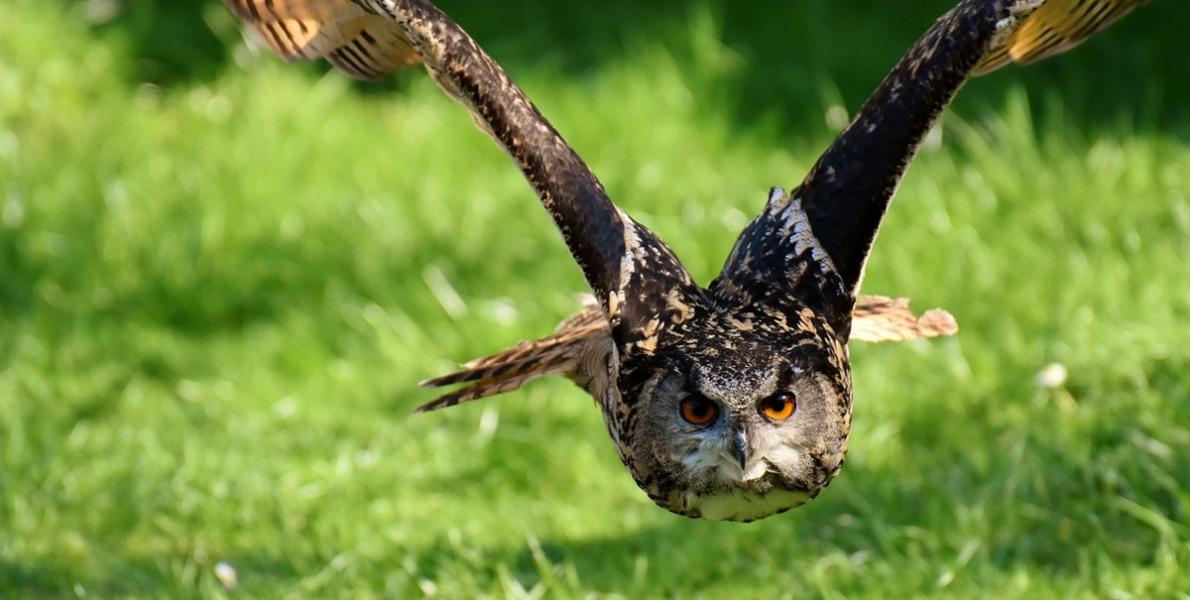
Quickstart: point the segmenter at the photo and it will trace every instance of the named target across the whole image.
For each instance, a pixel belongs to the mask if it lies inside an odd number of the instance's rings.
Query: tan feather
[[[549,374],[562,374],[582,385],[589,375],[581,372],[598,355],[599,350],[610,345],[610,332],[603,312],[588,295],[585,309],[562,322],[552,335],[533,341],[523,341],[504,351],[467,362],[460,370],[421,382],[422,388],[435,388],[465,383],[469,384],[419,407],[415,412],[427,412],[519,389],[524,383]],[[894,299],[881,296],[861,296],[857,301],[853,314],[851,339],[869,342],[886,342],[954,335],[958,329],[954,316],[942,309],[931,309],[918,318],[909,308],[909,300],[905,298]]]
[[[941,309],[930,309],[919,318],[909,309],[909,300],[905,298],[893,299],[881,296],[862,296],[858,300],[853,312],[851,339],[875,343],[955,335],[958,330],[957,322],[951,314]]]
[[[973,75],[983,75],[1013,62],[1021,64],[1032,63],[1069,50],[1126,15],[1136,8],[1148,2],[1148,0],[1050,0],[1026,18],[1022,24],[998,46],[994,47],[973,71]]]
[[[246,23],[273,51],[286,60],[325,58],[341,71],[357,79],[377,79],[395,70],[419,63],[420,58],[394,21],[370,13],[348,0],[224,0],[230,9]]]
[[[469,361],[458,371],[420,382],[422,388],[442,387],[462,383],[471,384],[440,397],[418,408],[416,412],[426,412],[456,405],[460,403],[514,390],[530,380],[550,374],[561,373],[573,379],[585,350],[606,340],[609,334],[606,318],[591,297],[584,310],[563,321],[550,336],[533,341],[522,341],[515,346],[496,354]]]

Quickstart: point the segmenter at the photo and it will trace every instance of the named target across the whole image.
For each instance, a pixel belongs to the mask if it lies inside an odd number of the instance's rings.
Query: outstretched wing
[[[397,40],[413,50],[442,89],[469,109],[477,123],[497,141],[517,163],[551,215],[613,327],[613,335],[624,347],[642,324],[655,320],[665,324],[675,291],[688,305],[697,304],[703,295],[673,253],[656,236],[622,212],[612,203],[594,174],[508,76],[452,19],[426,0],[227,0],[241,17],[266,33],[274,49],[284,56],[324,56],[336,60],[333,48],[345,48],[340,57],[356,58],[346,50],[359,51],[358,38]],[[384,71],[392,62],[338,60],[337,66],[347,65],[367,74]],[[351,44],[338,44],[353,33]]]
[[[1067,51],[1117,21],[1149,0],[1050,0],[1035,12],[1011,35],[995,46],[974,70],[973,75],[983,75],[1012,62],[1027,64]]]
[[[763,212],[743,230],[721,274],[712,285],[712,294],[733,303],[760,302],[770,305],[793,302],[811,306],[827,319],[838,334],[846,338],[867,257],[884,214],[902,176],[927,131],[1008,22],[1012,24],[1036,8],[1036,0],[963,0],[924,34],[889,73],[865,103],[854,120],[823,153],[801,184],[788,194],[778,188],[772,190]]]
[[[225,0],[226,4],[275,52],[287,60],[325,58],[343,72],[357,79],[376,79],[398,69],[419,63],[420,58],[399,29],[391,21],[366,11],[349,0]]]
[[[611,342],[607,319],[597,305],[588,302],[586,309],[562,322],[552,335],[533,341],[523,341],[513,347],[493,355],[476,359],[464,364],[460,370],[420,382],[425,389],[467,384],[419,407],[416,412],[427,412],[516,390],[529,381],[552,374],[561,374],[585,387],[598,373],[590,372],[600,369]],[[856,303],[853,320],[852,339],[875,343],[954,335],[959,330],[954,317],[943,309],[931,309],[918,317],[909,309],[909,300],[905,298],[894,299],[881,296],[861,296]]]
[[[1034,60],[1064,50],[1131,10],[1141,0],[963,0],[924,34],[877,87],[852,122],[825,151],[802,182],[791,194],[772,193],[763,213],[744,229],[712,292],[737,302],[754,301],[761,295],[778,299],[796,296],[802,301],[817,300],[838,332],[846,331],[852,302],[858,292],[865,265],[885,212],[905,171],[927,133],[978,64],[988,68],[1003,60],[996,53],[1019,52],[1021,60]]]

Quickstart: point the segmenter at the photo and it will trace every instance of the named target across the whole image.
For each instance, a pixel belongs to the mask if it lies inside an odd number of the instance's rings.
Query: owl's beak
[[[730,450],[731,455],[737,462],[740,467],[741,471],[745,471],[748,455],[748,442],[745,431],[742,427],[738,427],[734,433]]]

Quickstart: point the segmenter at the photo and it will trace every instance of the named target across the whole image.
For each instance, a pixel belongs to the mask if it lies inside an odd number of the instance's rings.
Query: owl
[[[500,67],[463,29],[427,0],[225,0],[271,49],[287,59],[323,57],[354,78],[373,79],[405,66],[421,63],[445,92],[467,108],[481,127],[510,154],[555,222],[593,294],[586,309],[562,324],[556,334],[468,364],[460,372],[424,382],[427,386],[464,385],[421,408],[431,410],[515,389],[530,379],[552,373],[564,374],[594,396],[619,455],[638,485],[658,505],[683,516],[746,522],[786,511],[816,497],[842,469],[851,427],[852,390],[849,340],[891,340],[954,334],[955,321],[942,310],[915,317],[904,300],[858,296],[866,260],[898,183],[925,135],[967,78],[1013,61],[1028,62],[1067,50],[1142,3],[1137,0],[964,0],[939,19],[892,69],[854,118],[795,188],[771,188],[761,213],[744,228],[719,275],[705,287],[697,284],[667,244],[615,205],[591,170]]]

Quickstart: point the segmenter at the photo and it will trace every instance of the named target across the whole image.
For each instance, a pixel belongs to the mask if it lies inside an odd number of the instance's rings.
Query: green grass
[[[431,397],[414,385],[459,361],[547,331],[570,310],[583,282],[538,203],[508,160],[421,75],[378,92],[239,50],[186,79],[149,85],[135,27],[89,29],[75,4],[0,0],[0,597],[287,597],[520,596],[1188,598],[1190,570],[1190,148],[1181,81],[1150,81],[1133,102],[1113,87],[1106,107],[1081,100],[1107,54],[1125,81],[1139,76],[1124,66],[1180,64],[1169,36],[1115,55],[1102,43],[1061,61],[972,83],[945,124],[942,145],[922,153],[901,189],[868,271],[865,292],[912,296],[917,307],[946,306],[963,326],[957,340],[854,349],[856,416],[848,467],[821,498],[791,513],[746,526],[685,520],[652,506],[620,465],[593,403],[572,385],[557,381],[469,407],[412,418],[410,409]],[[768,185],[796,183],[831,136],[821,115],[842,96],[849,107],[924,23],[907,19],[897,35],[850,47],[844,56],[866,56],[859,74],[829,78],[809,64],[790,66],[767,97],[757,47],[741,43],[731,5],[704,1],[673,10],[651,30],[625,32],[608,58],[575,72],[565,55],[533,60],[534,37],[498,40],[516,77],[586,157],[619,202],[668,241],[703,283],[715,274],[743,223],[761,207]],[[232,49],[235,29],[216,6],[206,5],[196,26]],[[1051,361],[1067,365],[1070,380],[1058,390],[1038,388],[1035,373]],[[220,560],[237,568],[240,587],[228,593],[213,574]],[[849,22],[866,31],[875,25],[848,6]],[[825,56],[822,38],[796,41]],[[828,4],[806,9],[821,20]]]

